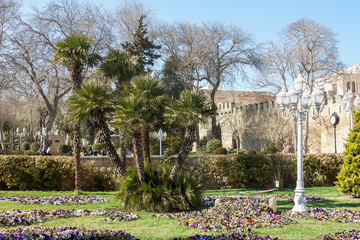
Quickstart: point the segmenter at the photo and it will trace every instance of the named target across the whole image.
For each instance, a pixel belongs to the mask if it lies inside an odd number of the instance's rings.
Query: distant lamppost
[[[337,153],[336,138],[336,126],[339,124],[340,120],[339,116],[334,112],[331,116],[330,119],[330,124],[333,125],[334,129],[334,139],[335,153]]]
[[[315,120],[319,117],[320,106],[324,99],[324,92],[315,87],[314,91],[310,94],[306,86],[306,80],[299,74],[294,81],[292,86],[289,92],[287,92],[283,89],[276,97],[281,109],[282,113],[282,117],[287,120],[291,118],[297,119],[297,180],[295,192],[294,203],[295,204],[291,212],[304,212],[308,211],[306,204],[305,191],[303,177],[303,138],[302,131],[303,133],[302,121],[310,117]],[[316,115],[312,116],[310,109],[311,102],[313,102],[317,111]],[[289,103],[291,107],[290,113],[288,117],[285,116],[285,108]]]
[[[20,142],[19,149],[22,150],[22,138],[25,137],[26,133],[26,129],[24,127],[21,133],[19,129],[20,128],[16,128],[17,137],[18,135],[19,137]]]
[[[42,129],[42,132],[38,131],[37,133],[39,137],[42,136],[42,145],[43,143],[42,151],[40,152],[44,152],[45,151],[46,141],[48,137],[51,133],[50,130],[47,134],[46,132],[46,128],[44,126]]]
[[[162,131],[162,129],[160,129],[156,134],[155,132],[156,137],[160,140],[160,156],[162,156],[162,140],[165,140],[167,136],[167,133]]]
[[[354,95],[350,89],[343,97],[341,101],[341,105],[343,109],[345,109],[346,112],[349,112],[350,128],[351,129],[353,129],[353,110],[355,110],[359,109],[360,103],[360,97],[359,95],[355,96],[357,97],[353,100]]]

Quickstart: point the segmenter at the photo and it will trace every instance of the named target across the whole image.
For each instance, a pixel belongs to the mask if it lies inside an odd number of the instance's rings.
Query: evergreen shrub
[[[257,151],[255,150],[249,150],[245,153],[250,155],[253,154],[257,154]]]
[[[219,147],[215,149],[212,154],[215,155],[226,155],[228,153],[226,148],[220,147]]]
[[[36,142],[33,142],[30,146],[30,150],[34,152],[38,152],[40,149],[40,144]]]
[[[22,150],[30,150],[30,143],[28,142],[23,142],[22,145]]]
[[[167,212],[187,211],[198,210],[202,208],[202,189],[199,178],[194,172],[182,170],[175,178],[173,182],[169,178],[172,166],[160,165],[156,167],[151,167],[147,165],[145,168],[145,182],[143,186],[140,185],[137,168],[136,167],[132,167],[127,170],[126,176],[119,180],[119,191],[116,197],[120,200],[124,209],[134,211]]]
[[[59,144],[57,148],[57,150],[58,154],[63,155],[68,155],[68,154],[72,149],[71,145],[61,144]]]
[[[214,150],[220,147],[222,147],[222,144],[220,140],[216,139],[211,139],[213,140],[209,140],[206,144],[206,152],[210,154],[213,153]]]
[[[344,161],[344,163],[337,177],[338,179],[336,184],[339,190],[344,193],[351,195],[355,197],[360,197],[360,111],[358,111],[354,114],[353,123],[354,121],[353,128],[349,134],[347,141],[345,144]]]

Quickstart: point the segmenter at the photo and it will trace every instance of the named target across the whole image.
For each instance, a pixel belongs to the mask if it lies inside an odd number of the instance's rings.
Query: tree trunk
[[[91,114],[95,127],[95,131],[97,135],[99,143],[116,167],[116,168],[121,175],[124,176],[125,174],[126,165],[124,165],[112,144],[110,131],[105,121],[104,120],[104,115],[101,111],[94,113]]]
[[[181,169],[189,154],[192,148],[192,145],[194,141],[194,137],[195,133],[196,125],[192,125],[194,126],[190,126],[185,129],[185,134],[183,142],[179,152],[178,157],[172,170],[170,175],[170,179],[173,180],[174,180],[175,177]]]
[[[141,133],[137,132],[132,126],[132,135],[133,151],[135,163],[137,167],[138,170],[139,180],[142,186],[145,182],[145,179],[144,162],[142,151],[141,142]]]
[[[122,165],[126,168],[126,161],[127,163],[126,154],[126,145],[125,141],[124,132],[120,127],[119,130],[119,140],[120,156],[120,161]]]
[[[196,134],[195,138],[196,144],[196,150],[197,152],[200,148],[200,137],[199,124],[197,124],[196,129]]]
[[[216,139],[217,135],[217,130],[216,115],[215,115],[211,117],[211,131],[212,139]],[[217,89],[218,88],[213,86],[213,88],[210,95],[211,103],[211,109],[217,109],[215,101],[215,96]]]
[[[75,160],[75,190],[81,190],[80,180],[81,180],[80,161],[80,124],[76,123],[74,127],[74,137],[73,142],[74,142]]]
[[[149,125],[146,123],[145,123],[141,130],[141,134],[142,150],[143,158],[147,163],[151,164],[150,151],[150,144],[149,129]]]
[[[5,147],[3,135],[3,131],[2,128],[3,130],[2,121],[2,114],[0,117],[0,137],[1,145],[2,149],[5,149]]]

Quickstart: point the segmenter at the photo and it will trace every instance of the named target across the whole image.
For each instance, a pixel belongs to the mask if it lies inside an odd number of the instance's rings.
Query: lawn
[[[27,227],[57,227],[70,226],[87,228],[117,230],[122,230],[140,239],[171,239],[177,237],[187,237],[199,234],[212,235],[217,233],[211,232],[204,233],[204,230],[187,227],[183,225],[179,225],[177,220],[164,218],[153,218],[153,215],[158,213],[132,212],[141,217],[138,220],[122,222],[112,222],[102,221],[105,216],[88,216],[56,219],[49,221],[34,224]],[[317,236],[353,229],[360,229],[359,223],[340,223],[328,221],[324,222],[302,218],[295,218],[299,223],[271,228],[261,228],[255,229],[255,234],[261,236],[269,235],[272,237],[278,237],[282,239],[316,239]],[[115,210],[120,205],[114,198],[115,192],[84,192],[85,196],[92,196],[107,197],[111,201],[104,203],[95,203],[80,205],[67,204],[63,205],[35,204],[30,205],[10,202],[0,202],[0,211],[11,211],[16,208],[21,211],[34,210],[53,210],[62,209],[66,210],[77,209],[84,209],[92,211],[110,209]],[[313,207],[345,209],[360,211],[360,199],[355,199],[349,198],[338,192],[336,188],[332,187],[313,188],[306,188],[306,195],[313,195],[326,198],[321,202],[307,203],[307,207]],[[39,196],[43,197],[54,196],[72,196],[74,192],[65,192],[25,191],[0,191],[0,197],[31,196]],[[239,189],[226,191],[224,195],[250,195],[255,196],[260,195],[259,190]],[[283,211],[289,210],[293,207],[293,203],[286,199],[278,199],[278,215]],[[271,192],[265,194],[293,194],[293,189],[280,189],[282,190]],[[204,192],[204,195],[223,195],[224,191],[220,190],[210,190]],[[20,228],[18,227],[2,227],[0,230],[13,229]],[[26,228],[24,225],[19,227]]]

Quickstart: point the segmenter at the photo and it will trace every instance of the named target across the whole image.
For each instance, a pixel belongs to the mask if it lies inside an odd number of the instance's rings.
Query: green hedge
[[[0,156],[0,186],[1,190],[73,190],[74,188],[74,159],[71,157],[59,157],[25,156]],[[82,190],[114,190],[114,185],[112,175],[112,170],[104,170],[102,171],[94,169],[92,161],[91,163],[81,165],[81,170],[82,174],[81,181]]]
[[[216,188],[223,186],[222,179],[223,176],[227,177],[227,181],[226,185],[233,188],[244,187],[257,187],[262,188],[273,187],[276,179],[280,182],[280,187],[295,187],[296,183],[296,156],[293,154],[252,154],[249,155],[208,156],[201,164],[202,171],[207,187],[212,184]],[[304,167],[304,181],[306,187],[315,186],[333,186],[337,179],[337,176],[343,163],[343,154],[305,154],[303,159]]]

